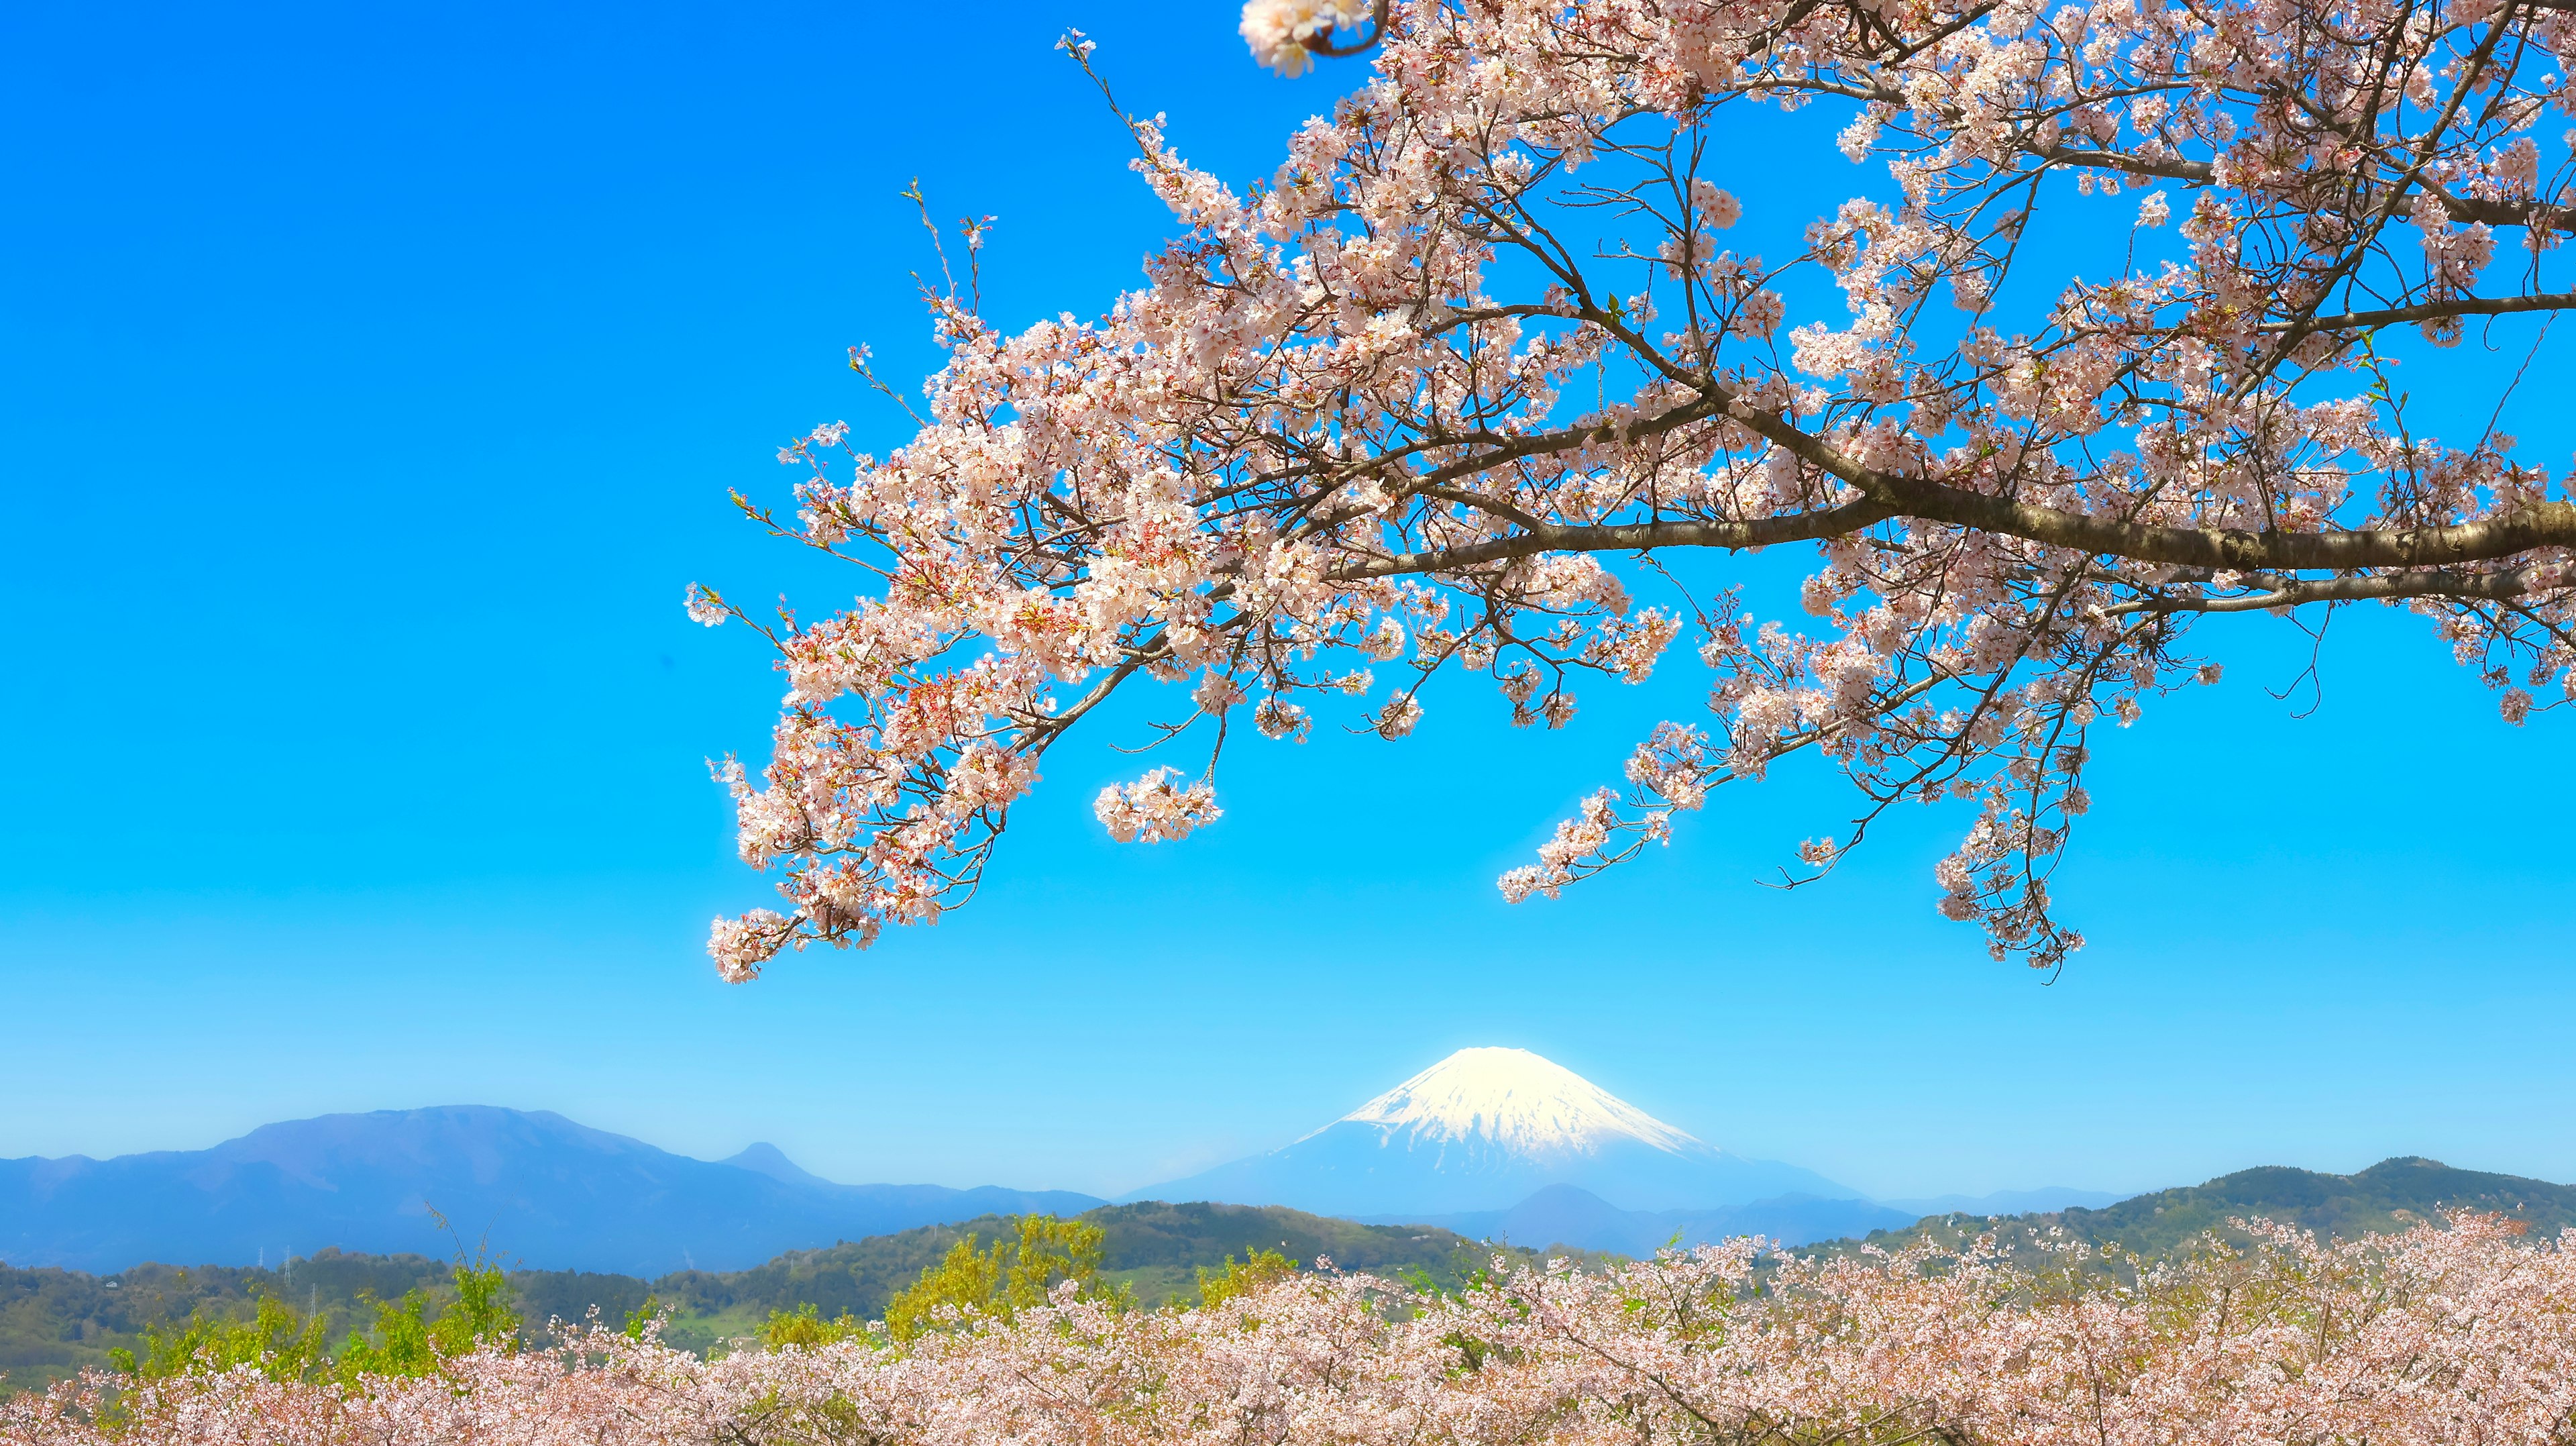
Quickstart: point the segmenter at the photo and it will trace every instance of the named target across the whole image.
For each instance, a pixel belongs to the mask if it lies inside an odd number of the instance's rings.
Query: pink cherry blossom
[[[725,620],[729,613],[722,599],[712,591],[692,582],[684,591],[684,608],[689,617],[707,627],[720,626]]]
[[[2553,1446],[2576,1421],[2576,1240],[2528,1241],[2515,1221],[2463,1213],[2392,1236],[2325,1243],[2263,1222],[2242,1222],[2243,1247],[2208,1247],[2175,1262],[2106,1259],[2047,1236],[2007,1253],[1993,1237],[1801,1258],[1747,1238],[1590,1269],[1496,1259],[1490,1272],[1449,1294],[1331,1269],[1329,1260],[1201,1307],[1148,1309],[1063,1288],[1010,1318],[955,1316],[906,1342],[871,1324],[824,1344],[740,1348],[705,1360],[594,1321],[564,1325],[537,1343],[488,1344],[440,1359],[430,1375],[329,1381],[274,1379],[259,1365],[133,1382],[102,1371],[0,1403],[0,1440],[12,1446],[575,1446],[784,1446],[852,1441],[928,1446],[1132,1446],[1249,1441],[1377,1446],[1617,1446],[1669,1442],[1939,1441],[1956,1446],[2113,1446],[2230,1441],[2271,1446]]]
[[[1130,742],[1204,751],[1206,765],[1105,791],[1098,814],[1121,838],[1171,840],[1211,818],[1220,749],[1309,738],[1319,719],[1428,747],[1417,723],[1440,674],[1487,674],[1509,724],[1564,726],[1589,680],[1641,683],[1687,633],[1707,711],[1658,727],[1619,788],[1593,793],[1503,890],[1545,897],[1672,836],[1676,816],[1800,753],[1847,777],[1856,807],[1791,880],[1817,876],[1901,802],[1958,810],[1959,844],[1936,872],[1938,910],[1981,929],[1993,954],[2054,967],[2076,946],[2049,883],[2091,799],[2081,778],[2097,722],[2133,723],[2174,687],[2219,679],[2191,642],[2233,614],[2386,605],[2420,612],[2516,722],[2576,696],[2576,509],[2566,477],[2522,456],[2510,423],[2549,388],[2463,382],[2457,414],[2405,399],[2409,339],[2542,345],[2532,314],[2576,307],[2548,278],[2576,221],[2566,138],[2576,11],[2495,0],[2217,0],[2182,8],[2102,0],[1840,0],[1786,7],[1746,0],[1252,0],[1241,25],[1256,60],[1288,74],[1365,48],[1372,71],[1246,185],[1192,167],[1154,119],[1127,115],[1138,180],[1172,212],[1174,236],[1111,306],[1004,332],[980,312],[972,271],[924,297],[944,359],[917,428],[880,458],[830,422],[789,443],[794,515],[745,500],[755,523],[857,569],[854,606],[768,627],[787,689],[766,765],[729,774],[746,862],[776,872],[786,911],[720,924],[710,945],[730,978],[786,947],[860,945],[968,898],[1047,749],[1134,693],[1168,702]],[[1746,214],[1734,195],[1782,166],[1848,176],[1847,199],[1809,215]],[[1793,607],[1740,594],[1729,554],[1792,547],[1811,559]],[[1745,144],[1750,111],[1814,108],[1813,147]],[[694,588],[690,616],[750,619]]]
[[[1118,841],[1154,843],[1180,839],[1220,817],[1222,811],[1214,806],[1214,787],[1204,781],[1183,786],[1175,784],[1175,769],[1157,768],[1132,783],[1104,788],[1095,804],[1095,814]]]

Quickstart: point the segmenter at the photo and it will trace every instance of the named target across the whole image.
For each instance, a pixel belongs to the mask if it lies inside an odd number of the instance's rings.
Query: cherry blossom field
[[[594,1324],[550,1350],[487,1345],[443,1357],[427,1373],[327,1384],[275,1379],[258,1364],[164,1379],[137,1390],[100,1375],[0,1407],[0,1435],[16,1446],[440,1443],[1148,1443],[1852,1442],[2080,1446],[2197,1442],[2545,1443],[2566,1440],[2576,1402],[2576,1254],[2466,1215],[2395,1237],[2328,1247],[2279,1231],[2249,1250],[2127,1272],[2069,1254],[2063,1270],[2036,1275],[1974,1253],[1764,1261],[1746,1241],[1586,1275],[1564,1267],[1512,1271],[1443,1295],[1354,1274],[1243,1272],[1195,1309],[1129,1310],[1064,1287],[1030,1309],[947,1320],[902,1342],[878,1326],[702,1359]]]

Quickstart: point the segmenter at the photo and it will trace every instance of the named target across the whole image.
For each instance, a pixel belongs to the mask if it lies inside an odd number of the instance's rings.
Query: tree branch
[[[2502,601],[2523,596],[2534,589],[2528,568],[2482,574],[2442,569],[2370,576],[2296,582],[2269,592],[2238,597],[2147,598],[2105,609],[2109,615],[2246,612],[2298,606],[2311,603],[2437,597]]]
[[[1725,388],[1711,385],[1703,397],[1621,427],[1597,422],[1526,438],[1440,466],[1405,480],[1416,489],[1475,474],[1505,463],[1620,435],[1656,435],[1719,412],[1864,493],[1866,500],[1822,513],[1736,523],[1674,520],[1606,527],[1548,527],[1488,542],[1359,564],[1334,576],[1354,578],[1433,570],[1551,550],[1623,550],[1662,546],[1748,547],[1819,538],[1902,517],[2012,536],[2052,547],[2137,561],[2242,572],[2357,571],[2384,568],[2418,569],[2494,560],[2542,547],[2576,548],[2576,502],[2537,503],[2482,522],[2412,529],[2296,532],[2144,525],[2055,509],[1865,467],[1777,414],[1759,409]]]
[[[2508,298],[2460,298],[2402,307],[2318,317],[2302,322],[2269,322],[2257,328],[2264,332],[2283,332],[2295,329],[2308,332],[2326,332],[2370,328],[2452,316],[2505,314],[2535,311],[2576,309],[2576,293],[2542,293]]]
[[[1551,551],[1621,551],[1668,547],[1714,547],[1736,550],[1844,535],[1892,518],[1894,511],[1864,499],[1821,512],[1735,522],[1672,520],[1638,524],[1595,526],[1544,525],[1513,536],[1449,548],[1407,553],[1333,569],[1330,576],[1337,581],[1442,571]]]
[[[2492,560],[2543,547],[2576,547],[2576,503],[2542,503],[2490,521],[2415,529],[2294,533],[2145,526],[2067,512],[1905,479],[1887,479],[1897,484],[1883,489],[1905,515],[2006,534],[2052,546],[2139,561],[2243,571],[2354,571],[2373,568],[2422,568]]]

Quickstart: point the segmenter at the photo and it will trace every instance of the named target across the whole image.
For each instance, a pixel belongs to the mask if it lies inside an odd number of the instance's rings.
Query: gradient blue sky
[[[1562,735],[1513,734],[1483,703],[1441,708],[1405,746],[1334,736],[1235,756],[1222,825],[1178,848],[1119,848],[1087,816],[1091,793],[1137,766],[1092,744],[1058,753],[975,907],[865,953],[792,957],[752,987],[723,986],[700,951],[707,918],[767,900],[734,861],[706,756],[761,747],[778,688],[749,636],[684,620],[682,583],[829,602],[813,573],[731,519],[727,487],[780,496],[779,441],[836,416],[882,449],[896,422],[841,366],[856,341],[909,380],[931,355],[907,274],[927,257],[901,186],[918,174],[940,215],[999,214],[987,291],[1006,322],[1105,305],[1168,222],[1124,170],[1125,139],[1050,41],[1080,24],[1130,106],[1168,111],[1183,149],[1236,178],[1267,172],[1287,131],[1356,73],[1274,82],[1243,58],[1226,4],[986,6],[21,5],[0,18],[0,551],[11,592],[0,721],[0,1156],[199,1147],[274,1118],[451,1101],[545,1108],[700,1156],[767,1138],[831,1177],[1122,1190],[1289,1140],[1462,1044],[1528,1046],[1705,1138],[1894,1195],[2059,1183],[2148,1188],[2265,1162],[2347,1170],[2393,1154],[2576,1180],[2571,724],[2556,714],[2514,731],[2414,618],[2354,613],[2336,624],[2313,717],[2267,694],[2298,675],[2306,640],[2265,617],[2202,633],[2230,675],[2105,738],[2089,823],[2060,891],[2095,944],[2050,988],[1935,916],[1929,872],[1958,816],[1907,816],[1825,886],[1784,896],[1755,883],[1797,838],[1838,829],[1847,801],[1808,771],[1721,799],[1671,849],[1555,903],[1506,908],[1491,887],[1653,719],[1690,708],[1692,669],[1590,705]],[[1850,178],[1798,161],[1741,188],[1791,231]],[[2563,348],[2510,420],[2552,466],[2568,457]]]

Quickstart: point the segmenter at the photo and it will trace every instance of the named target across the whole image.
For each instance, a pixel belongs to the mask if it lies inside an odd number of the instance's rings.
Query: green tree
[[[327,1351],[324,1319],[318,1316],[309,1319],[272,1295],[261,1295],[251,1321],[207,1317],[201,1305],[182,1327],[159,1322],[145,1327],[142,1355],[120,1347],[110,1351],[111,1363],[120,1371],[149,1381],[193,1374],[219,1374],[247,1364],[276,1381],[300,1381],[328,1374],[332,1363]]]
[[[1294,1274],[1297,1266],[1281,1252],[1263,1249],[1250,1251],[1246,1260],[1238,1264],[1229,1252],[1220,1268],[1213,1272],[1203,1266],[1196,1269],[1198,1288],[1202,1307],[1212,1307],[1260,1289]]]
[[[761,1333],[762,1345],[773,1351],[792,1346],[807,1347],[833,1344],[863,1333],[866,1328],[865,1323],[846,1313],[834,1319],[823,1319],[814,1305],[807,1302],[792,1312],[773,1310]]]
[[[372,1337],[353,1332],[344,1345],[336,1366],[344,1380],[364,1375],[421,1376],[437,1371],[441,1358],[461,1354],[485,1343],[515,1348],[521,1320],[511,1305],[512,1289],[503,1268],[487,1259],[459,1257],[450,1274],[458,1296],[453,1303],[433,1315],[428,1297],[417,1289],[407,1292],[399,1302],[376,1302],[377,1321]]]
[[[908,1340],[933,1327],[943,1307],[954,1307],[964,1318],[993,1317],[1008,1319],[1019,1310],[1042,1304],[1053,1286],[1070,1280],[1087,1293],[1095,1290],[1105,1234],[1101,1226],[1034,1213],[1008,1221],[1017,1234],[998,1237],[988,1249],[980,1249],[973,1233],[954,1244],[946,1257],[888,1303],[884,1321],[898,1340]]]

